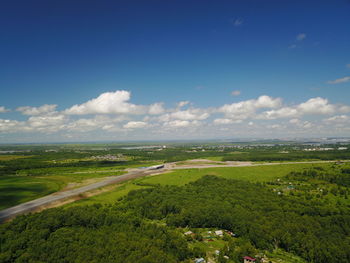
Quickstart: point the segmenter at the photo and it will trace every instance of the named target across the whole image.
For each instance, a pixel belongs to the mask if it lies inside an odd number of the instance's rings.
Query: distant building
[[[256,262],[256,259],[255,258],[251,258],[251,257],[246,256],[242,259],[244,260],[243,263],[249,263]]]
[[[256,262],[256,259],[248,256],[246,256],[242,259],[244,259],[244,263],[249,263]]]
[[[204,258],[197,258],[199,259],[195,259],[195,263],[205,263],[206,262]]]
[[[188,231],[183,234],[185,235],[190,235],[195,234],[191,231]]]
[[[215,234],[219,236],[223,236],[223,231],[221,230],[217,230],[216,229]]]

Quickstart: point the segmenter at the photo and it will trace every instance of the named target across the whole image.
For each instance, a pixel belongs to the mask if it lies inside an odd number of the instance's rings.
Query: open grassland
[[[301,170],[307,168],[316,167],[316,166],[325,168],[330,166],[330,164],[320,164],[286,164],[266,166],[237,167],[210,168],[200,169],[190,169],[178,170],[168,173],[148,177],[142,180],[143,183],[151,184],[172,185],[183,185],[197,180],[205,175],[213,175],[230,179],[245,180],[253,182],[260,182],[269,181],[287,175],[289,172]]]
[[[54,170],[58,168],[48,168],[47,173],[35,176],[0,176],[0,210],[47,195],[58,191],[66,187],[74,188],[98,181],[107,176],[124,174],[125,172],[121,171],[105,172],[87,172],[68,173],[67,171],[61,172],[59,168],[54,175]]]
[[[0,178],[0,209],[4,209],[21,203],[29,201],[33,199],[41,197],[57,191],[65,185],[63,181],[50,178],[34,177],[22,177],[8,176],[4,176]]]
[[[330,166],[330,164],[292,164],[269,166],[236,167],[218,168],[192,169],[177,170],[143,178],[139,178],[121,185],[116,186],[114,189],[88,198],[82,199],[73,203],[66,205],[68,207],[80,205],[103,204],[111,204],[115,202],[120,198],[128,194],[130,191],[148,187],[158,184],[163,185],[176,185],[180,186],[197,180],[205,175],[214,175],[226,178],[241,180],[245,180],[253,182],[264,182],[273,180],[285,176],[292,171],[299,171],[307,168],[316,167],[314,166],[326,168]]]
[[[0,161],[7,161],[19,159],[25,158],[29,158],[33,156],[16,155],[0,155]]]
[[[123,184],[115,186],[109,191],[83,199],[65,205],[66,208],[70,207],[86,205],[101,204],[114,204],[117,200],[126,195],[131,191],[134,190],[143,189],[141,188],[146,188],[147,186],[138,185],[132,182],[127,182]]]

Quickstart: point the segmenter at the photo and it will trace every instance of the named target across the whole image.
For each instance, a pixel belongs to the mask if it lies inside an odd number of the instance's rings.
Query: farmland
[[[30,151],[7,154],[0,162],[0,202],[2,209],[56,192],[73,189],[106,179],[110,176],[121,175],[140,168],[164,163],[166,168],[147,176],[104,187],[69,200],[61,207],[46,210],[35,214],[20,216],[13,221],[0,226],[1,242],[5,244],[0,252],[0,259],[4,262],[39,261],[50,257],[54,263],[57,258],[75,258],[82,263],[88,259],[95,262],[106,262],[105,254],[112,255],[116,260],[123,258],[125,262],[131,262],[152,254],[152,262],[193,262],[194,258],[202,257],[212,262],[238,263],[244,255],[250,255],[273,262],[346,262],[348,242],[344,242],[349,231],[348,223],[344,223],[349,216],[349,179],[350,163],[343,161],[323,162],[325,154],[313,152],[313,158],[305,158],[304,151],[299,150],[299,159],[290,161],[298,156],[296,151],[288,158],[277,158],[277,153],[288,146],[262,147],[249,146],[236,150],[231,148],[222,150],[219,146],[168,145],[164,147],[135,149],[133,145],[128,149],[99,145],[96,151],[92,145],[65,145],[53,149],[33,146]],[[66,238],[73,238],[66,257],[59,248]],[[343,150],[326,153],[334,160],[344,156]],[[88,249],[84,250],[78,249],[93,243],[99,252],[90,253]],[[150,247],[146,244],[156,236],[158,245]],[[35,240],[40,246],[35,249],[26,240]],[[216,230],[225,231],[223,236],[211,235]],[[166,246],[170,239],[177,244],[172,248]],[[103,245],[108,232],[110,246]],[[333,257],[326,253],[324,246],[332,250]],[[23,252],[15,252],[19,241]],[[296,236],[282,234],[293,232],[301,233]],[[183,234],[188,231],[195,233],[189,236]],[[130,246],[136,252],[126,252]],[[314,163],[303,163],[299,161],[317,161]],[[271,154],[271,160],[263,160]],[[42,234],[35,237],[33,232]],[[116,245],[121,250],[113,250]],[[191,168],[204,166],[210,168]],[[337,234],[326,236],[331,232]],[[22,233],[23,227],[27,230]],[[46,254],[49,249],[52,253]]]

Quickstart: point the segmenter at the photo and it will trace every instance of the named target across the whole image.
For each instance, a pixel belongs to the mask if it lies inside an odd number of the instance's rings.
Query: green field
[[[66,208],[76,206],[86,205],[101,204],[111,204],[115,203],[118,199],[128,194],[130,191],[144,188],[147,186],[141,186],[136,184],[132,182],[127,182],[123,184],[115,186],[114,189],[88,198],[82,199],[72,203],[65,205]]]
[[[266,166],[236,167],[211,168],[199,169],[189,169],[177,170],[172,172],[154,176],[148,177],[142,180],[143,183],[151,184],[172,185],[183,185],[197,180],[205,175],[213,175],[222,177],[230,179],[245,180],[253,182],[260,182],[269,181],[286,175],[292,171],[296,171],[317,166],[320,167],[327,167],[331,164],[324,163],[322,164],[286,164]]]
[[[66,205],[66,207],[96,204],[111,204],[115,202],[120,198],[128,194],[130,191],[148,187],[147,185],[176,185],[180,186],[197,180],[205,175],[214,175],[232,179],[245,180],[253,182],[264,182],[274,180],[274,179],[283,177],[292,171],[296,171],[317,166],[326,168],[330,166],[330,164],[288,164],[284,165],[261,166],[245,167],[236,167],[216,168],[194,169],[182,169],[171,172],[153,176],[149,176],[144,178],[139,178],[121,185],[116,186],[115,188],[109,191]]]
[[[64,183],[59,180],[53,180],[52,178],[48,178],[42,177],[40,178],[26,177],[4,176],[0,178],[0,209],[4,209],[30,200],[44,196],[59,190],[64,186]]]
[[[49,169],[47,174],[39,176],[0,176],[0,210],[47,195],[60,190],[72,182],[71,188],[80,186],[85,183],[91,183],[91,180],[99,180],[105,177],[113,175],[120,175],[126,172],[121,171],[107,172],[99,172],[93,173],[87,172],[67,173],[55,168]],[[53,173],[55,169],[57,170],[57,174],[55,176]]]

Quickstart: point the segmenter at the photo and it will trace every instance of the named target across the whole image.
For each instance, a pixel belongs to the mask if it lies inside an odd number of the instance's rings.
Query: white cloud
[[[35,116],[31,116],[26,123],[26,128],[31,131],[50,132],[48,133],[56,132],[58,131],[66,128],[65,124],[67,120],[66,116],[62,114],[53,114],[55,115],[51,115],[41,116],[43,115]]]
[[[183,128],[190,127],[188,128],[195,127],[196,127],[200,125],[202,123],[196,120],[191,121],[187,120],[172,120],[174,121],[165,122],[163,125],[164,127],[169,128]]]
[[[224,125],[231,124],[235,121],[234,120],[225,118],[217,118],[219,119],[215,119],[213,122],[214,124],[219,125]]]
[[[136,129],[143,128],[147,126],[147,123],[146,122],[138,121],[131,121],[129,122],[123,126],[123,128],[128,129]]]
[[[172,119],[189,120],[203,120],[208,118],[209,117],[209,113],[207,112],[205,112],[199,109],[189,109],[187,110],[182,110],[171,113],[170,115]]]
[[[164,113],[165,110],[163,106],[163,103],[156,103],[149,106],[149,114],[154,115],[158,115]]]
[[[299,115],[299,114],[296,108],[289,107],[286,107],[275,110],[272,110],[263,112],[258,118],[263,119],[269,119],[286,118],[295,117]]]
[[[296,38],[297,41],[301,41],[305,39],[306,38],[306,34],[305,33],[301,33],[297,35]]]
[[[178,108],[173,111],[173,112],[162,115],[158,118],[159,121],[164,122],[168,122],[172,120],[187,120],[189,121],[194,120],[203,120],[207,119],[210,115],[210,110],[208,109],[191,108],[186,110],[179,110]]]
[[[233,25],[237,27],[242,25],[243,24],[243,20],[240,18],[238,18],[233,21]]]
[[[212,122],[216,125],[222,125],[235,124],[242,123],[242,120],[235,120],[224,118],[220,118],[216,119]]]
[[[129,91],[121,90],[113,92],[109,92],[103,93],[96,98],[90,100],[84,103],[79,105],[75,105],[65,111],[66,114],[78,115],[91,114],[145,114],[147,111],[144,106],[132,104],[128,102],[130,100],[131,94]]]
[[[25,106],[19,107],[15,110],[20,112],[24,115],[31,115],[29,116],[41,115],[55,112],[57,105],[53,104],[46,104],[39,107],[37,107]]]
[[[227,118],[235,119],[239,119],[241,120],[246,119],[250,117],[254,117],[258,109],[267,108],[276,108],[280,106],[282,102],[280,98],[274,98],[264,95],[256,99],[249,100],[243,101],[237,103],[229,104],[225,104],[216,111],[224,113]]]
[[[126,118],[122,116],[117,117],[113,117],[102,115],[98,115],[92,118],[83,118],[69,122],[67,125],[67,130],[81,132],[85,132],[102,129],[104,130],[113,131],[123,130],[117,125],[121,122],[126,120]]]
[[[294,49],[298,46],[295,44],[290,45],[288,48],[290,49]]]
[[[292,118],[299,117],[305,115],[323,115],[332,114],[339,111],[343,108],[345,111],[344,105],[337,106],[329,103],[328,100],[320,97],[315,97],[317,98],[312,98],[307,101],[295,106],[291,107],[284,107],[274,110],[266,111],[259,115],[258,118],[263,119]]]
[[[348,122],[350,119],[350,117],[346,115],[338,115],[331,117],[324,120],[324,121],[328,122],[341,123]]]
[[[16,121],[17,120],[0,119],[0,132],[13,132],[18,131],[20,127],[18,127],[22,125],[22,122]]]
[[[0,113],[4,113],[9,111],[11,110],[6,109],[4,106],[0,106]]]
[[[241,91],[237,90],[235,90],[231,92],[231,95],[234,96],[239,96],[241,93]]]
[[[187,101],[181,101],[177,103],[177,108],[181,108],[189,104],[191,102]]]
[[[290,120],[289,119],[289,123],[293,124],[297,124],[300,123],[300,120],[295,118]]]
[[[190,121],[184,120],[176,120],[168,122],[167,121],[164,125],[166,126],[175,127],[186,127],[190,125],[191,123]]]
[[[335,112],[336,108],[333,104],[329,104],[328,100],[320,97],[315,97],[317,98],[312,98],[305,102],[298,105],[297,110],[303,114],[331,114]]]
[[[10,134],[19,134],[20,138],[31,136],[38,138],[44,138],[50,134],[50,138],[73,138],[85,140],[132,139],[204,138],[241,136],[245,137],[250,136],[254,137],[280,135],[295,135],[306,136],[312,128],[313,134],[336,135],[344,136],[350,132],[349,105],[335,104],[330,103],[326,98],[317,97],[308,99],[298,104],[282,104],[282,99],[265,95],[253,99],[239,101],[235,103],[223,105],[217,108],[195,108],[187,101],[180,101],[173,109],[166,109],[161,101],[148,105],[137,105],[130,103],[130,93],[125,91],[104,93],[94,99],[61,112],[56,111],[56,105],[45,105],[38,107],[21,107],[17,110],[29,116],[24,121],[0,119],[0,135],[4,138]],[[75,115],[83,114],[95,114],[81,118]],[[328,116],[323,120],[316,116],[321,115]],[[66,114],[69,109],[76,112],[72,114]],[[110,113],[123,112],[116,115]],[[25,133],[32,135],[21,136]],[[107,98],[102,97],[106,93]],[[275,120],[283,118],[287,120]],[[143,129],[148,129],[145,133]]]
[[[346,77],[341,78],[330,81],[327,82],[330,84],[334,84],[345,83],[350,81],[350,76],[346,76]]]

